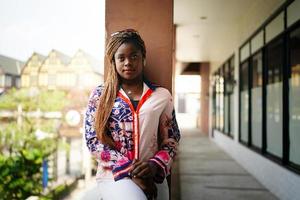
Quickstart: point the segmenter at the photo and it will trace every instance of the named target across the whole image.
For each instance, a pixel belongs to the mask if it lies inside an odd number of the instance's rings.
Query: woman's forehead
[[[141,49],[135,44],[131,42],[125,42],[127,43],[123,43],[117,50],[115,54],[133,53],[134,52],[141,52]]]

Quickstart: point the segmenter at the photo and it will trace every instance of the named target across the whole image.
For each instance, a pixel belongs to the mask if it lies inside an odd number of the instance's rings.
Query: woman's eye
[[[132,55],[132,59],[137,59],[139,57],[136,55]]]
[[[123,62],[124,61],[124,57],[119,57],[118,60],[119,62]]]

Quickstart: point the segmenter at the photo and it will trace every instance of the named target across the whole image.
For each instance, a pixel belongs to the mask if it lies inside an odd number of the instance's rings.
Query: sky
[[[46,56],[53,48],[67,55],[72,57],[78,49],[81,49],[99,60],[103,60],[104,48],[104,40],[105,36],[104,19],[105,13],[104,0],[0,0],[0,54],[20,60],[25,61],[35,52],[39,53]]]

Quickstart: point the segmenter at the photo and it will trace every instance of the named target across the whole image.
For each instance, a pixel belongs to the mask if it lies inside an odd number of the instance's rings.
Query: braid
[[[141,51],[144,59],[146,56],[146,52],[145,43],[137,32],[133,30],[125,30],[114,33],[110,38],[106,47],[106,58],[109,62],[109,64],[107,76],[97,109],[95,119],[95,128],[98,139],[104,144],[108,145],[113,148],[114,144],[112,137],[108,133],[108,129],[107,125],[109,117],[111,113],[117,94],[119,87],[119,80],[115,65],[115,61],[114,56],[119,47],[124,43],[132,43],[138,47]]]

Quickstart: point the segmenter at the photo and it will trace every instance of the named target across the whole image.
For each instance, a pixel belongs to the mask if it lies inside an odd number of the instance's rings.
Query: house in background
[[[21,87],[24,88],[34,87],[37,88],[38,86],[38,76],[40,67],[44,61],[46,57],[47,56],[44,56],[35,52],[34,52],[30,58],[27,61],[22,70],[21,75]]]
[[[78,50],[73,57],[69,65],[69,70],[73,72],[75,77],[76,77],[76,86],[80,89],[91,89],[100,84],[104,82],[103,67],[103,63],[102,63],[94,58],[93,57],[82,50]]]
[[[32,88],[35,87],[42,89],[59,90],[64,90],[68,91],[74,88],[85,90],[90,90],[94,87],[104,82],[103,68],[103,64],[82,50],[78,50],[72,58],[56,50],[52,50],[47,57],[44,56],[37,53],[33,53],[33,54],[26,63],[24,68],[22,71],[22,87]]]
[[[16,88],[20,88],[20,79],[21,71],[25,63],[16,59],[1,55],[0,56],[0,94],[4,92],[6,90],[14,87]]]
[[[67,67],[71,59],[70,57],[56,50],[52,50],[42,64],[39,70],[38,81],[39,87],[42,88],[53,89],[63,88],[68,86],[72,86],[72,84],[76,81],[72,80],[72,77],[68,76],[68,71]]]

